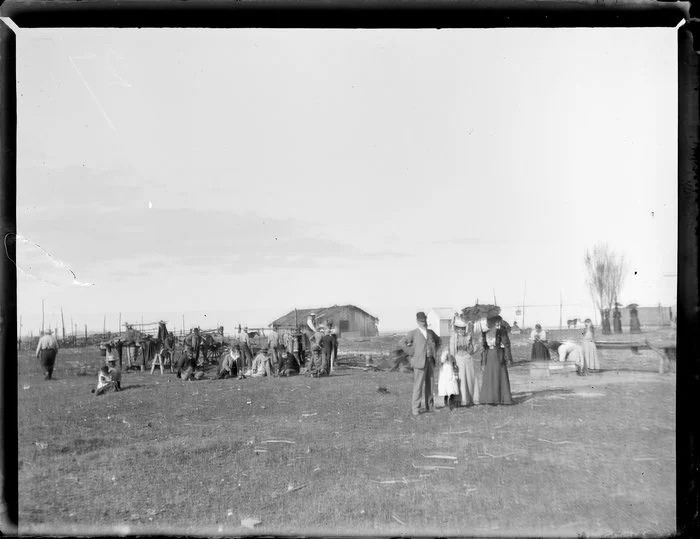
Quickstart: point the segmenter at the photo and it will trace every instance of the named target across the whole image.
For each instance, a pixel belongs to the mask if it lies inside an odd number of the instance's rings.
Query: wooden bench
[[[667,363],[670,372],[676,372],[676,343],[665,343],[659,346],[652,345],[647,339],[643,342],[624,342],[620,341],[596,342],[596,348],[599,350],[620,350],[629,349],[635,354],[642,350],[652,350],[659,358],[659,366],[658,373],[665,373]]]

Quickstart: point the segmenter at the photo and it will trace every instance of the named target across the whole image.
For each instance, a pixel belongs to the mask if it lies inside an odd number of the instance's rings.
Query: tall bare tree
[[[603,333],[610,333],[610,326],[609,315],[614,305],[618,301],[627,271],[627,266],[624,255],[615,252],[605,243],[599,243],[590,250],[586,250],[584,260],[587,272],[587,284],[592,298],[596,307],[601,314]]]

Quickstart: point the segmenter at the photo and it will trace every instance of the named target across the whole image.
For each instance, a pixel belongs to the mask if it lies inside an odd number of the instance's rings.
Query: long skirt
[[[42,369],[50,376],[51,376],[54,368],[57,351],[53,349],[43,349],[39,351]]]
[[[543,342],[537,341],[533,343],[531,351],[531,361],[550,361],[550,354],[549,350]]]
[[[479,386],[474,365],[474,361],[471,355],[458,353],[455,358],[458,369],[460,397],[462,406],[469,406],[475,404],[479,404],[480,400],[480,395]]]
[[[504,350],[490,349],[487,351],[480,396],[480,404],[498,404],[509,405],[514,404],[511,393],[508,373],[504,358]]]
[[[588,341],[584,340],[581,346],[583,354],[585,364],[589,370],[599,370],[599,365],[596,346],[593,341]]]

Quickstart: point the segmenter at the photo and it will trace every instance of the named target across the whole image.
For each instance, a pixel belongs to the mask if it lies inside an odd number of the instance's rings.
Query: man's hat
[[[416,319],[419,320],[427,320],[426,314],[423,312],[421,311],[416,314]]]
[[[458,318],[454,321],[454,325],[455,327],[466,328],[467,326],[466,322],[460,318]]]

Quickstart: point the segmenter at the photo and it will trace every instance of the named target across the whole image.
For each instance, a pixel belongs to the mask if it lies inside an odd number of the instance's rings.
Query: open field
[[[384,336],[370,341],[341,342],[339,369],[329,378],[252,379],[181,382],[174,374],[124,373],[124,392],[97,397],[90,393],[96,377],[76,375],[79,364],[102,365],[103,358],[92,349],[61,350],[53,382],[44,380],[33,354],[21,352],[18,372],[20,532],[165,532],[215,535],[253,533],[240,522],[249,516],[261,520],[254,533],[493,535],[668,534],[675,530],[675,375],[657,373],[658,359],[650,352],[601,351],[602,372],[587,377],[561,376],[531,380],[526,360],[530,350],[524,336],[513,336],[514,367],[510,369],[512,388],[518,404],[511,407],[478,407],[437,412],[413,418],[410,414],[412,375],[349,369],[363,363],[364,357],[342,356],[343,349],[366,353],[389,353],[396,337]],[[668,329],[636,336],[610,336],[609,340],[671,339]],[[549,338],[562,340],[554,330]]]

